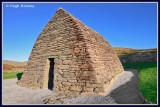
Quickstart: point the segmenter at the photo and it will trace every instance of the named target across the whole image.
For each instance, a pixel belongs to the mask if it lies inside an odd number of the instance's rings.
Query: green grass
[[[18,80],[22,78],[20,77],[24,74],[21,72],[3,72],[3,79],[6,79],[17,78]]]
[[[130,68],[134,68],[138,70],[139,72],[139,76],[138,74],[139,80],[139,89],[141,93],[144,97],[146,99],[152,103],[155,104],[157,104],[157,62],[140,62],[136,63],[125,63],[123,64],[124,68],[125,69]]]

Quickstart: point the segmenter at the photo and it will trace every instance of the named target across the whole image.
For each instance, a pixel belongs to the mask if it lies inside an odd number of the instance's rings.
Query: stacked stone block
[[[68,13],[64,10],[60,8],[51,19],[40,34],[32,50],[30,57],[23,75],[21,79],[18,84],[22,86],[33,88],[47,88],[48,83],[49,63],[49,58],[54,58],[54,79],[53,84],[54,82],[54,89],[53,87],[54,92],[68,96],[86,95],[91,95],[105,93],[110,84],[110,82],[115,76],[123,71],[123,68],[121,64],[117,55],[109,44],[109,43],[104,40],[100,35],[85,25],[77,19]]]

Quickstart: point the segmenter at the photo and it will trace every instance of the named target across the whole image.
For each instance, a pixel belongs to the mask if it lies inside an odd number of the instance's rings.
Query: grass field
[[[123,65],[125,69],[129,68],[133,68],[138,69],[139,73],[138,78],[139,76],[139,89],[141,93],[144,97],[146,99],[152,103],[155,104],[157,103],[157,62],[141,62],[137,63],[124,63]]]
[[[20,79],[23,74],[22,72],[3,72],[3,79],[8,79],[15,78]]]

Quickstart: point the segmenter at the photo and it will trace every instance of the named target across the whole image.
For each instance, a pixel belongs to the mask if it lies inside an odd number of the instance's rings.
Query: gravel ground
[[[131,69],[130,70],[124,71],[125,72],[119,74],[113,83],[113,85],[111,87],[109,92],[104,96],[84,96],[70,99],[65,102],[65,104],[142,104],[143,102],[142,98],[139,96],[138,85],[138,74],[137,70]]]
[[[53,94],[53,92],[47,89],[41,89],[35,90],[23,87],[21,87],[18,85],[17,84],[17,79],[6,79],[8,80],[3,80],[3,104],[43,104],[43,99],[47,96]]]
[[[141,104],[143,101],[139,95],[138,86],[138,75],[137,70],[130,69],[130,70],[125,71],[117,76],[117,77],[113,83],[109,92],[104,96],[84,96],[75,98],[67,99],[66,100],[64,104]],[[42,89],[36,90],[30,89],[23,87],[18,86],[16,82],[17,82],[17,79],[10,79],[6,80],[3,80],[3,104],[43,104],[43,99],[47,98],[47,96],[53,95],[53,92],[47,89]]]

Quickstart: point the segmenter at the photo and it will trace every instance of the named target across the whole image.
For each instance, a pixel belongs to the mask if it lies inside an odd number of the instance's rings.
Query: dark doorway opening
[[[48,89],[53,90],[54,84],[54,58],[49,58],[50,64],[49,69],[48,82]]]

